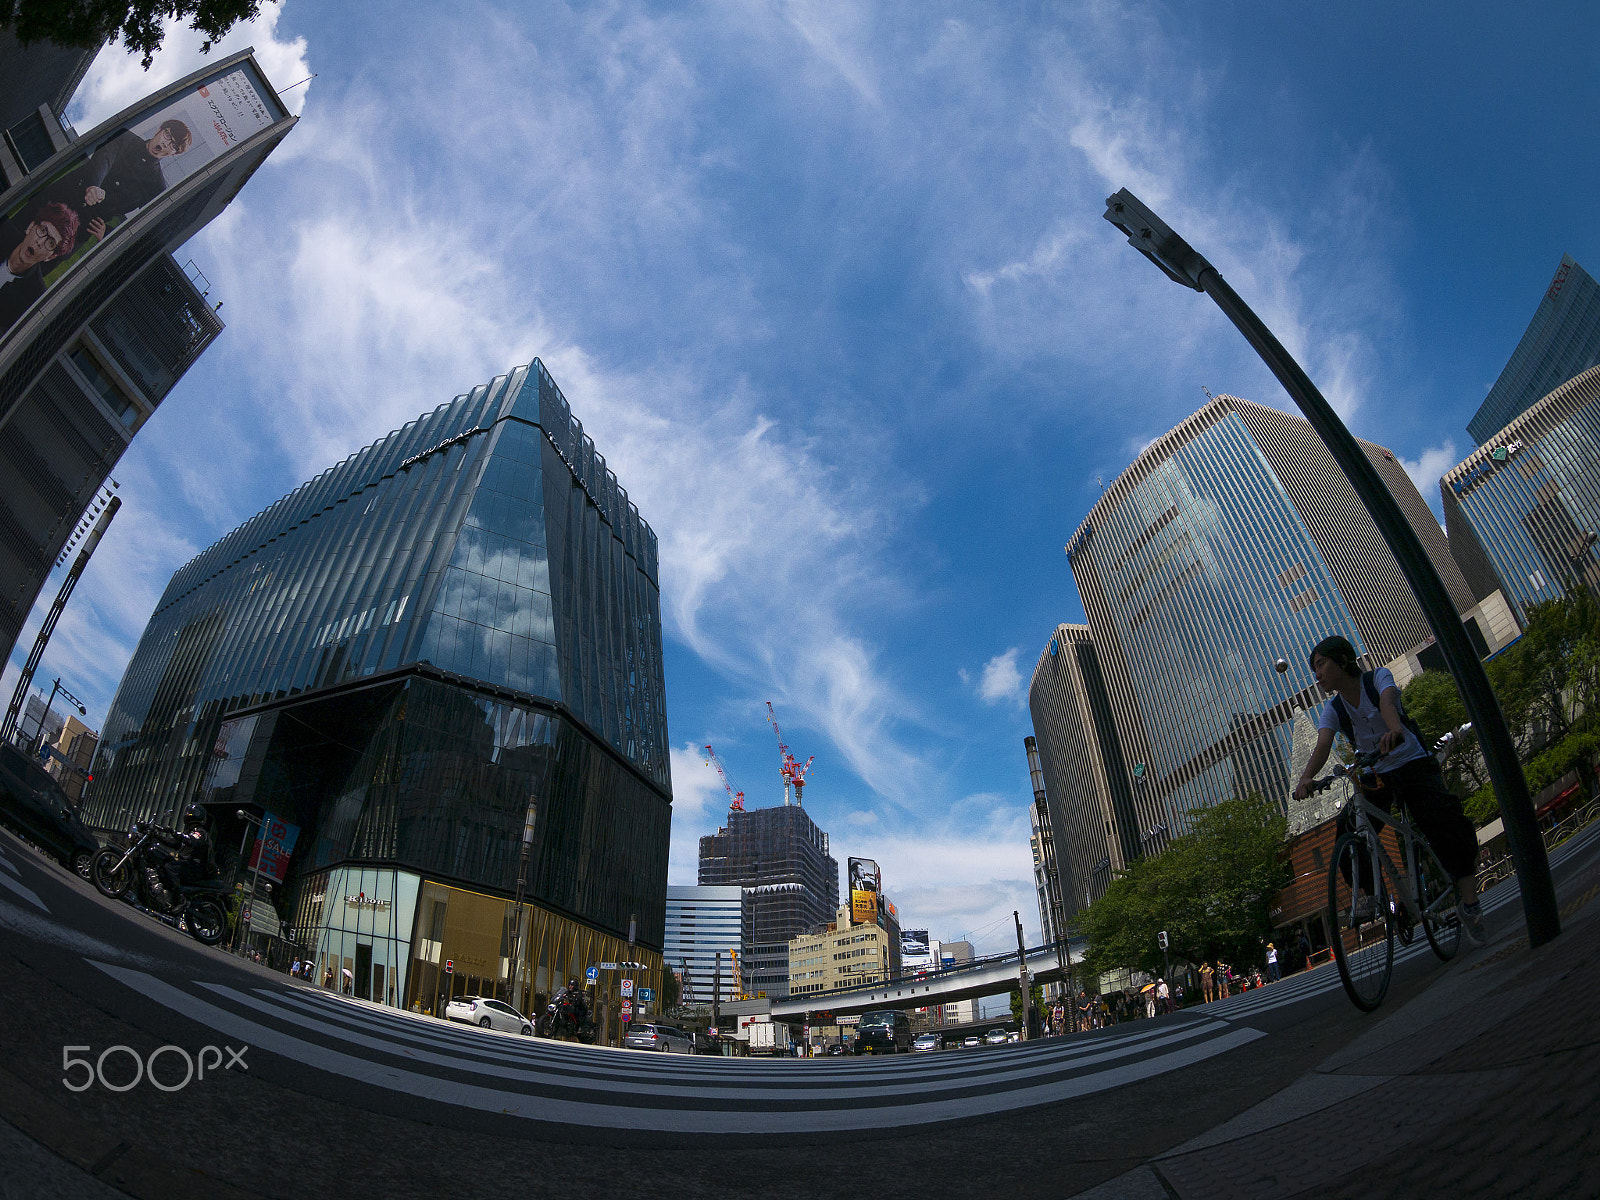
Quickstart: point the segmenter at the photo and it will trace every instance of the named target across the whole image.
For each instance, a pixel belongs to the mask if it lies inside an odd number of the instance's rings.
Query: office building
[[[98,744],[98,734],[79,721],[76,715],[68,713],[59,733],[48,744],[46,770],[60,784],[68,799],[75,806],[80,802],[91,773],[94,754]]]
[[[1113,876],[1139,855],[1140,834],[1129,776],[1093,638],[1087,625],[1060,624],[1056,629],[1034,669],[1029,688],[1029,705],[1050,821],[1063,918],[1069,918],[1103,894]]]
[[[788,943],[790,970],[787,990],[790,998],[885,982],[899,976],[899,930],[878,924],[852,924],[850,905],[846,904],[837,909],[834,920],[816,932],[798,936]]]
[[[766,992],[769,998],[782,998],[790,982],[789,943],[797,935],[830,922],[839,902],[839,864],[829,853],[829,839],[800,805],[785,805],[765,809],[728,811],[726,826],[699,841],[698,881],[701,885],[742,887],[748,890],[741,944],[745,990],[751,994]]]
[[[733,955],[740,951],[743,925],[744,889],[734,886],[667,886],[663,956],[667,969],[680,973],[683,1003],[709,1003],[718,987],[722,1001],[738,998],[733,971]]]
[[[947,1003],[940,1006],[939,1023],[945,1026],[977,1023],[980,1018],[978,999]],[[938,953],[941,970],[954,968],[962,964],[972,962],[974,958],[974,950],[970,942],[964,940],[940,942]]]
[[[70,138],[45,101],[29,119],[45,130],[44,142],[10,132],[0,167],[10,183],[0,198],[0,253],[8,256],[25,242],[54,247],[52,254],[0,285],[0,661],[8,657],[45,581],[92,522],[91,505],[131,440],[223,328],[203,275],[179,266],[171,253],[222,211],[295,123],[249,54],[241,52],[156,92],[83,136]],[[72,83],[79,66],[66,63],[46,73],[63,88]],[[84,202],[92,181],[102,200]]]
[[[1600,364],[1600,285],[1568,255],[1564,256],[1534,315],[1507,364],[1467,427],[1475,445],[1482,447],[1539,400],[1588,369]]]
[[[645,986],[659,982],[671,809],[655,538],[539,361],[464,393],[323,472],[198,555],[175,573],[140,640],[106,719],[86,821],[111,831],[148,816],[169,821],[192,798],[208,802],[219,846],[237,845],[246,832],[232,815],[242,806],[289,842],[288,874],[271,903],[321,972],[349,970],[357,996],[433,1010],[444,990],[500,996],[523,1008],[596,963],[646,962]],[[601,997],[617,1001],[617,971],[600,977]]]
[[[1503,592],[1520,621],[1530,605],[1557,598],[1576,585],[1600,594],[1600,550],[1595,546],[1600,529],[1600,367],[1595,367],[1560,386],[1518,416],[1441,479],[1441,496],[1452,548],[1475,592]]]
[[[6,81],[0,96],[0,189],[13,186],[77,137],[64,118],[66,108],[99,51],[41,40],[26,44],[19,41],[10,27],[0,27],[0,78]]]
[[[1229,796],[1256,793],[1285,808],[1289,799],[1289,723],[1294,706],[1307,706],[1321,697],[1305,657],[1310,647],[1330,633],[1346,636],[1370,666],[1390,666],[1403,687],[1433,648],[1431,631],[1391,552],[1331,454],[1304,419],[1229,396],[1219,396],[1155,442],[1106,490],[1067,545],[1124,762],[1138,843],[1122,852],[1151,853],[1188,828],[1188,813]],[[1426,504],[1390,450],[1362,441],[1364,452],[1404,512],[1484,653],[1491,652],[1478,606]],[[1063,840],[1076,835],[1072,829],[1057,832],[1058,861]],[[1273,670],[1280,656],[1289,664],[1286,676]]]
[[[40,742],[53,743],[60,737],[65,727],[65,715],[58,706],[47,708],[48,701],[42,694],[34,693],[28,695],[18,727],[18,734],[25,746],[33,746]]]
[[[1059,895],[1059,879],[1055,859],[1048,806],[1035,801],[1029,805],[1030,827],[1030,850],[1032,856],[1035,888],[1040,918],[1042,944],[1052,944],[1058,935],[1064,934],[1065,922]]]

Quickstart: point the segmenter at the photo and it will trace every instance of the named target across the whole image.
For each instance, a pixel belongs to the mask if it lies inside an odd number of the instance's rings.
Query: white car
[[[447,1003],[445,1013],[446,1019],[477,1025],[481,1027],[531,1036],[533,1030],[529,1020],[512,1007],[497,1000],[472,996],[455,997]]]
[[[977,1034],[966,1036],[962,1043],[962,1048],[976,1048],[982,1046],[982,1040]]]
[[[695,1041],[691,1035],[680,1029],[666,1025],[633,1023],[629,1028],[623,1042],[624,1048],[693,1054]]]

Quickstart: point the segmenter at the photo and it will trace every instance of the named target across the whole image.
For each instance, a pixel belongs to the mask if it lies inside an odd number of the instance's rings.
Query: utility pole
[[[722,951],[718,949],[716,953],[712,997],[712,1026],[713,1036],[720,1036],[720,1003],[721,965]]]
[[[515,1008],[522,1011],[521,988],[523,949],[523,932],[525,908],[524,897],[537,814],[537,799],[531,795],[526,811],[515,893],[514,922],[510,940],[511,959],[508,1002]],[[538,1015],[534,1013],[530,1020]]]
[[[1023,934],[1018,910],[1013,911],[1019,954],[1019,978],[1022,998],[1021,1015],[1021,1041],[1029,1040],[1030,1019],[1031,1013],[1030,980],[1026,964]]]

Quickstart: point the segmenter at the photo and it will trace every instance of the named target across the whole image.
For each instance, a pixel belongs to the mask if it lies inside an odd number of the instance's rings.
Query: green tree
[[[1157,972],[1164,964],[1156,933],[1167,931],[1172,959],[1198,962],[1218,958],[1238,964],[1259,962],[1273,927],[1271,915],[1276,896],[1290,876],[1283,845],[1288,825],[1277,807],[1254,794],[1222,801],[1193,815],[1193,831],[1174,840],[1163,854],[1135,861],[1081,917],[1089,945],[1085,964],[1096,973],[1125,966]]]
[[[1022,994],[1020,988],[1012,988],[1010,995],[1010,1006],[1013,1020],[1017,1022],[1020,1029],[1022,1020]],[[1035,984],[1030,986],[1029,991],[1034,1013],[1042,1013],[1044,1002],[1042,986]]]
[[[681,1000],[681,991],[679,979],[676,974],[669,965],[664,965],[661,977],[660,1000],[659,1010],[664,1013],[669,1013],[678,1008]]]
[[[141,53],[143,67],[148,69],[164,37],[163,24],[166,18],[187,19],[191,27],[207,37],[201,52],[206,52],[237,23],[257,17],[262,0],[0,0],[0,26],[9,27],[23,44],[41,40],[88,49],[107,44],[120,37],[130,53]]]
[[[1431,749],[1448,734],[1452,736],[1446,746],[1441,764],[1448,784],[1459,794],[1471,794],[1483,786],[1487,779],[1475,730],[1460,731],[1469,719],[1453,677],[1445,672],[1427,671],[1412,680],[1402,691],[1402,702],[1406,712],[1419,725],[1425,745]]]

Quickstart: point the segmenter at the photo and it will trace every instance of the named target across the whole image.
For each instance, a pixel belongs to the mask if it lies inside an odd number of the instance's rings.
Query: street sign
[[[602,962],[597,965],[599,970],[614,970],[618,969],[618,964],[613,962]]]
[[[446,960],[444,967],[445,974],[453,974],[453,960]]]
[[[624,1023],[630,1023],[632,1019],[632,1006],[631,1001],[625,999],[622,1001],[621,1014],[621,1021]]]
[[[591,983],[597,983],[599,968],[596,966],[591,966],[586,969],[586,982]]]
[[[638,997],[641,1003],[644,1004],[652,1002],[654,998],[654,989],[646,988],[638,988]]]
[[[624,997],[632,997],[634,992],[634,980],[630,979],[625,979],[621,981],[621,995]]]

